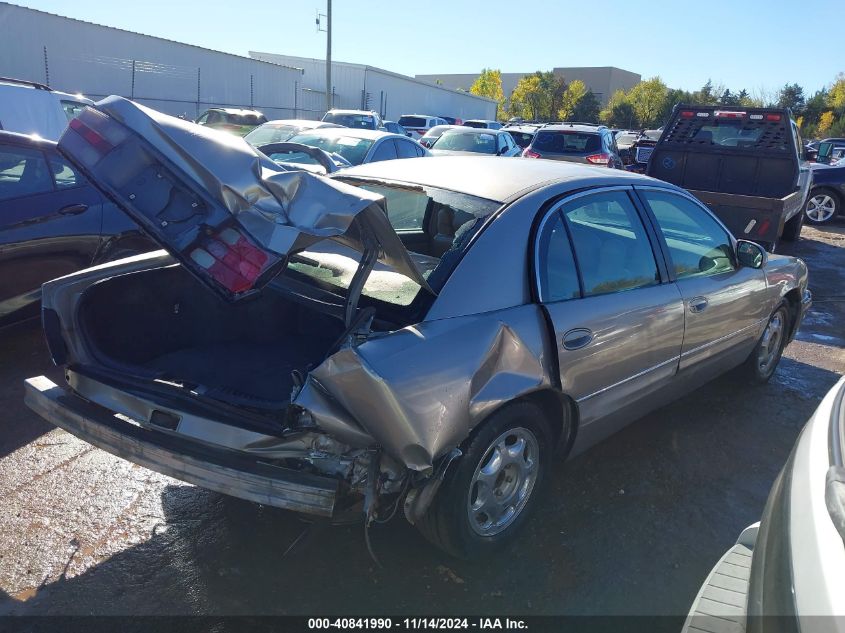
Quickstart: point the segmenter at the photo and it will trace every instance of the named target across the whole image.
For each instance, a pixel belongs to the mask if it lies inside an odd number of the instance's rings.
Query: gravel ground
[[[746,388],[725,377],[633,424],[574,460],[556,467],[544,503],[515,546],[486,561],[471,563],[452,560],[433,548],[401,518],[372,530],[373,545],[385,567],[378,570],[365,549],[362,526],[308,525],[292,514],[207,492],[112,457],[45,423],[22,404],[23,379],[46,371],[56,379],[36,322],[0,331],[0,614],[396,614],[412,613],[607,614],[685,614],[707,572],[745,526],[759,519],[770,487],[805,422],[845,366],[845,226],[818,229],[806,226],[801,240],[789,250],[808,261],[815,303],[797,340],[790,345],[774,378],[766,387]]]

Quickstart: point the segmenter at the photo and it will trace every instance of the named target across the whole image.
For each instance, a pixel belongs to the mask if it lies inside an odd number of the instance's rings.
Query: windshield
[[[390,184],[342,178],[340,180],[384,196],[389,220],[408,249],[412,259],[435,292],[439,290],[455,266],[470,240],[486,218],[500,207],[499,203],[447,190],[410,184]],[[301,275],[331,288],[347,291],[359,264],[360,253],[330,240],[317,244],[293,258],[284,274]],[[398,306],[408,306],[414,301],[421,288],[418,284],[379,261],[363,286],[362,296]]]
[[[601,150],[601,141],[599,135],[590,133],[567,132],[557,131],[539,131],[533,140],[533,148],[539,151],[564,154],[568,153],[577,154],[582,153],[597,152]]]
[[[323,135],[311,133],[303,133],[292,136],[288,141],[294,143],[299,143],[324,150],[329,153],[338,154],[353,165],[358,165],[363,162],[374,141],[370,139],[364,139],[342,134],[342,130],[332,135]],[[312,164],[318,164],[312,157],[305,154],[296,152],[286,155],[285,162]]]
[[[465,151],[486,154],[496,154],[497,150],[496,139],[496,134],[453,131],[446,131],[432,144],[432,149],[455,151]]]
[[[477,121],[469,120],[471,121],[466,121],[462,124],[467,127],[478,128],[487,128],[488,126],[485,121]]]
[[[364,114],[336,113],[329,112],[321,119],[325,122],[335,123],[344,127],[362,129],[368,129],[372,130],[376,129],[373,116]]]
[[[287,124],[265,124],[249,132],[244,138],[253,145],[258,146],[273,143],[277,143],[286,141],[292,136],[301,130],[301,128]]]

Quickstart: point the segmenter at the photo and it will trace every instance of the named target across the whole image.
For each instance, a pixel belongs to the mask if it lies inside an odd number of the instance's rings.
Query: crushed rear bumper
[[[160,473],[207,489],[263,504],[314,515],[332,516],[339,483],[333,479],[277,466],[236,451],[212,447],[198,442],[139,426],[116,415],[113,411],[89,402],[70,391],[57,385],[43,375],[25,380],[25,401],[30,408],[48,421],[87,442],[112,454]]]

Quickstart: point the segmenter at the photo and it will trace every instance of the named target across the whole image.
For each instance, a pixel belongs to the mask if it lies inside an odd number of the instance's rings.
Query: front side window
[[[636,209],[626,193],[622,191],[598,193],[574,200],[564,205],[563,212],[572,240],[582,279],[584,297],[650,286],[659,283],[659,275],[651,246]]]
[[[708,212],[686,197],[672,193],[646,190],[642,192],[656,219],[659,228],[667,244],[673,270],[677,279],[718,274],[735,270],[732,242],[728,234]]]
[[[417,157],[417,146],[413,142],[400,140],[395,140],[395,142],[398,158],[410,158]]]
[[[0,148],[0,200],[11,199],[36,194],[49,192],[53,190],[53,182],[47,162],[40,151],[21,148]]]

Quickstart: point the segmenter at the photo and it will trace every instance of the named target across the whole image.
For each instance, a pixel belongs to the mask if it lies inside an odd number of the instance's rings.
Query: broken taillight
[[[215,235],[206,236],[190,253],[191,259],[204,269],[215,280],[233,293],[239,293],[251,289],[260,275],[265,269],[269,259],[268,255],[251,243],[247,237],[233,228],[225,228]]]
[[[85,107],[80,114],[69,122],[69,133],[64,134],[61,143],[70,148],[77,157],[86,165],[90,167],[94,165],[117,146],[126,140],[128,134],[123,126],[115,122],[105,114],[89,107]]]

